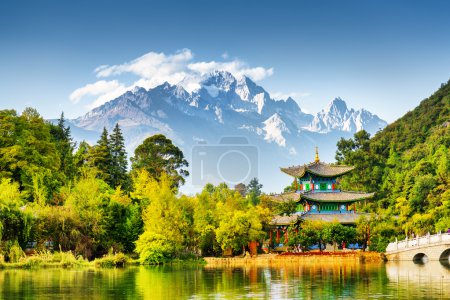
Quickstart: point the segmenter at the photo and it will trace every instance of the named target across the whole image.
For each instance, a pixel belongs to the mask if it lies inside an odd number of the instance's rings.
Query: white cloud
[[[96,99],[86,106],[90,108],[99,106],[106,102],[115,98],[127,91],[132,90],[137,86],[147,89],[153,88],[166,82],[174,85],[178,84],[184,87],[188,92],[192,92],[200,87],[199,83],[205,75],[214,71],[219,70],[227,71],[231,73],[236,77],[247,76],[251,78],[255,81],[261,80],[273,74],[273,68],[255,67],[251,67],[245,62],[238,59],[218,62],[216,61],[194,61],[194,55],[190,49],[183,49],[173,54],[168,55],[164,53],[150,52],[143,55],[131,61],[115,65],[102,65],[96,68],[94,72],[98,78],[102,78],[101,80],[86,85],[73,91],[70,96],[70,100],[74,103],[78,103],[87,96],[96,96]],[[135,75],[139,78],[128,86],[120,81],[120,75],[131,74]],[[228,60],[228,55],[226,52],[222,55],[223,60]],[[103,79],[113,77],[119,78],[113,80],[107,81]]]
[[[88,84],[83,87],[79,88],[75,90],[70,94],[69,98],[72,103],[78,103],[83,97],[88,96],[98,96],[102,97],[103,95],[112,93],[115,91],[124,90],[123,85],[116,80],[109,81],[101,80],[92,84]]]
[[[143,78],[149,79],[153,77],[159,77],[166,78],[176,74],[183,73],[187,62],[191,61],[193,57],[192,52],[188,49],[184,49],[172,55],[166,55],[163,53],[150,52],[130,62],[118,65],[108,66],[106,65],[98,67],[95,71],[97,73],[97,77],[108,77],[112,75],[119,75],[125,73],[132,73]]]

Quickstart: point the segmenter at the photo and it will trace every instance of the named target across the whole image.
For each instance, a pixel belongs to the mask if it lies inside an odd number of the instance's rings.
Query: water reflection
[[[28,299],[39,298],[102,299],[106,298],[123,299],[235,299],[249,298],[254,299],[359,299],[381,298],[404,299],[443,299],[450,298],[450,268],[437,262],[429,262],[423,265],[416,265],[410,262],[379,264],[361,264],[351,260],[331,263],[320,263],[316,262],[297,264],[288,264],[275,267],[259,267],[251,266],[239,268],[179,267],[162,266],[154,267],[135,267],[123,269],[99,270],[63,270],[55,269],[29,270],[0,270],[0,298]]]
[[[406,298],[418,298],[416,297],[426,298],[430,295],[439,295],[446,299],[450,298],[450,268],[447,262],[429,261],[422,264],[416,264],[413,262],[390,262],[386,263],[386,271],[389,281],[390,287],[398,291],[398,294]]]

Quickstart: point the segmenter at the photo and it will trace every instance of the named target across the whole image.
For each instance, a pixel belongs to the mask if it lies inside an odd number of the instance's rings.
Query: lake
[[[332,264],[319,262],[273,267],[258,267],[254,266],[235,268],[224,268],[177,266],[131,267],[121,269],[78,269],[0,270],[0,298],[6,299],[180,299],[338,299],[450,299],[450,267],[439,262],[430,262],[420,265],[409,262],[368,263],[362,264],[355,262],[337,262]]]

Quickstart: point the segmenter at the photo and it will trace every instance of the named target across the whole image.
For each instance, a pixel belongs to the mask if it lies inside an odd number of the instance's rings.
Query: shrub
[[[96,267],[109,268],[120,267],[124,267],[128,260],[126,256],[123,253],[119,252],[120,253],[112,254],[110,253],[101,258],[95,260],[95,265]]]
[[[69,252],[62,252],[60,253],[61,255],[60,265],[64,268],[70,268],[75,266],[79,264],[79,260],[74,256],[72,252],[68,251]]]
[[[25,257],[25,254],[20,246],[16,240],[12,246],[11,246],[8,254],[9,258],[9,262],[14,263],[18,263],[21,258]]]

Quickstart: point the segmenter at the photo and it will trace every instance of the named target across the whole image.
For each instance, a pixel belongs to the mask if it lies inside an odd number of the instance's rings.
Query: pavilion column
[[[287,227],[284,231],[284,239],[285,245],[288,244],[288,232]]]
[[[277,228],[276,235],[276,241],[278,245],[280,241],[280,233],[279,228]]]
[[[269,245],[273,244],[272,243],[272,229],[270,229],[269,234]]]

